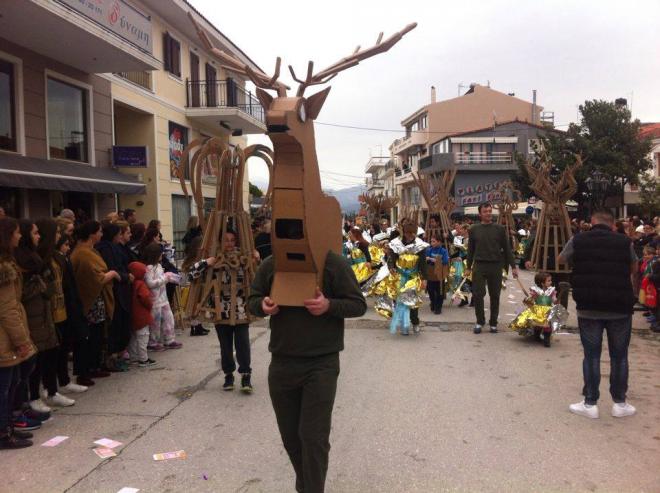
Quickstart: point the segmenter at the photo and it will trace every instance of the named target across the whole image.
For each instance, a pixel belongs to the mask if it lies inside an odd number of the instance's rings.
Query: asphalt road
[[[580,400],[581,378],[581,348],[576,334],[560,334],[549,349],[508,332],[475,336],[467,328],[472,315],[466,312],[465,323],[426,327],[420,336],[391,336],[382,321],[362,319],[349,322],[333,422],[331,460],[327,484],[328,492],[539,491],[660,492],[660,341],[636,335],[632,339],[629,401],[638,407],[638,415],[618,420],[610,416],[611,400],[607,391],[608,360],[605,352],[600,420],[590,420],[568,413],[567,404]],[[53,419],[36,432],[34,448],[0,453],[0,492],[116,492],[127,486],[150,492],[284,492],[293,491],[294,474],[282,447],[267,392],[268,334],[262,323],[252,328],[254,395],[221,392],[222,378],[218,370],[219,346],[213,333],[206,337],[180,336],[185,348],[153,355],[159,365],[148,369],[136,369],[101,380],[72,407],[57,411]],[[102,460],[93,453],[95,439],[109,438],[122,442],[114,458]],[[185,450],[188,458],[157,462],[151,458],[154,453]],[[38,445],[58,434],[71,437],[53,449]]]

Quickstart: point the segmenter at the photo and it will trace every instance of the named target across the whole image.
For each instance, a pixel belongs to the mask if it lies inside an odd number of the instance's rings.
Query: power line
[[[322,122],[315,121],[316,124],[326,126],[359,130],[386,132],[397,133],[414,133],[437,134],[444,134],[467,133],[481,131],[485,132],[489,129],[479,129],[471,131],[463,129],[459,130],[438,130],[434,131],[420,130],[412,130],[408,132],[404,129],[388,129],[368,127]],[[512,130],[508,129],[497,129],[493,128],[492,132],[512,133]],[[558,124],[553,127],[566,127],[570,125],[570,123]],[[526,122],[518,122],[522,124]],[[548,128],[548,130],[552,130],[552,128]],[[506,123],[513,123],[511,122],[503,122]]]

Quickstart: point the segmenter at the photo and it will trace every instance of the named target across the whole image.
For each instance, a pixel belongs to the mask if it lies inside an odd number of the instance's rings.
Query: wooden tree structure
[[[541,198],[543,202],[540,218],[537,225],[536,235],[533,247],[531,261],[535,269],[555,273],[568,273],[571,269],[565,264],[560,264],[557,260],[561,251],[572,235],[569,216],[565,204],[576,192],[578,187],[575,178],[575,172],[582,164],[581,155],[575,155],[575,162],[562,171],[558,178],[553,179],[551,175],[553,165],[546,153],[541,153],[538,166],[528,162],[525,166],[532,181],[530,188]]]
[[[512,247],[514,252],[517,250],[518,242],[513,215],[513,211],[517,209],[518,203],[522,198],[520,191],[516,189],[511,181],[505,181],[498,186],[497,194],[499,198],[495,203],[494,207],[498,212],[497,224],[504,225],[511,239]]]
[[[217,261],[213,267],[206,270],[202,276],[191,283],[186,309],[187,315],[191,317],[200,316],[217,324],[235,325],[249,322],[249,314],[238,311],[238,300],[240,296],[247,297],[250,285],[254,277],[255,267],[253,255],[254,247],[249,213],[244,209],[243,188],[247,156],[257,156],[263,158],[268,165],[270,156],[268,149],[262,146],[252,146],[244,151],[239,147],[232,148],[220,139],[212,138],[204,141],[194,141],[185,149],[182,165],[189,167],[191,188],[198,211],[203,230],[203,237],[201,258],[216,257]],[[201,183],[201,166],[211,166],[216,172],[216,205],[207,218],[204,217]],[[225,251],[225,234],[229,229],[237,234],[236,248],[231,251]],[[181,172],[179,177],[185,194],[188,196],[188,191]],[[229,282],[230,292],[223,292],[223,279]],[[229,295],[229,307],[223,305],[223,299]],[[222,312],[228,308],[228,317],[223,317]]]
[[[367,192],[357,197],[359,201],[367,211],[367,220],[369,224],[371,224],[381,219],[382,216],[396,206],[399,202],[399,198],[392,195],[392,197],[374,193]]]
[[[427,238],[434,234],[440,234],[441,238],[447,238],[451,232],[450,215],[455,207],[455,201],[451,194],[452,187],[457,173],[457,168],[453,167],[443,171],[437,176],[432,176],[428,174],[421,175],[413,173],[413,178],[428,206],[428,213],[425,228]],[[432,216],[438,217],[438,228],[431,228],[430,222]]]

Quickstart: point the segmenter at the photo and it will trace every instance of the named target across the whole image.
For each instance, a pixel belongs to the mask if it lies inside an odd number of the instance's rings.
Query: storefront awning
[[[132,176],[120,173],[114,169],[106,167],[94,167],[89,165],[21,156],[16,154],[0,153],[0,186],[20,188],[97,193],[146,194],[145,185]]]

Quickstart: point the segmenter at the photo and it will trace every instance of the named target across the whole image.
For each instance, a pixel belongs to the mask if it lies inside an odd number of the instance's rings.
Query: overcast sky
[[[395,132],[352,129],[322,125],[333,124],[393,130],[401,129],[400,121],[430,101],[430,86],[436,85],[439,101],[458,96],[459,84],[490,82],[491,88],[531,101],[533,88],[537,90],[539,104],[555,114],[555,121],[562,129],[577,118],[577,106],[588,99],[628,98],[634,117],[643,121],[660,121],[660,1],[588,1],[492,0],[454,2],[343,0],[324,2],[291,0],[284,2],[252,2],[227,4],[216,0],[190,0],[193,5],[268,73],[272,72],[277,55],[283,58],[282,80],[291,85],[287,64],[292,64],[298,73],[305,73],[308,59],[320,70],[351,53],[358,44],[364,47],[374,44],[380,30],[387,36],[414,21],[419,25],[388,52],[368,59],[342,73],[330,82],[331,92],[316,122],[317,152],[324,188],[342,188],[363,182],[363,168],[370,156],[388,152],[387,148],[403,131]],[[256,177],[266,174],[262,166],[251,165],[250,175]],[[250,142],[270,143],[266,137],[251,137]],[[306,96],[324,87],[310,88]]]

